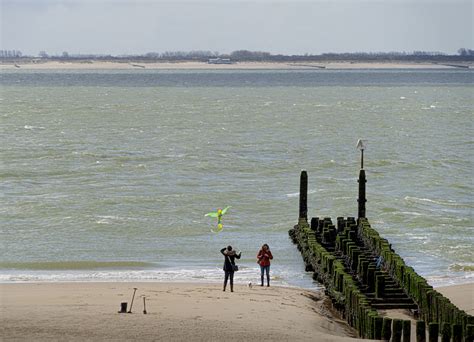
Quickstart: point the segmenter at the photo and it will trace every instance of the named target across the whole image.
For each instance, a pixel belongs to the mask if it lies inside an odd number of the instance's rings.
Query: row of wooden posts
[[[366,219],[361,219],[360,222],[361,229],[359,231],[365,246],[367,246],[377,254],[383,257],[386,267],[391,276],[401,285],[409,297],[412,298],[419,308],[418,312],[420,316],[424,321],[429,322],[430,329],[434,332],[439,331],[442,336],[447,336],[452,335],[454,341],[458,340],[460,336],[466,336],[466,341],[474,341],[474,316],[468,314],[454,305],[450,300],[434,289],[427,282],[422,276],[418,275],[412,267],[406,265],[403,259],[391,249],[390,245],[386,239],[382,238],[376,230],[372,228]]]
[[[416,341],[427,341],[426,331],[428,330],[428,342],[437,341],[440,334],[443,342],[456,341],[474,341],[474,318],[458,308],[433,288],[395,253],[390,244],[373,229],[365,217],[365,188],[366,180],[365,171],[361,170],[359,176],[358,218],[338,219],[338,227],[333,226],[329,218],[320,220],[314,217],[308,224],[307,189],[308,183],[306,170],[301,173],[300,184],[300,200],[298,224],[289,231],[290,236],[301,252],[308,271],[313,271],[313,277],[325,286],[326,292],[332,300],[334,306],[362,338],[397,341],[410,341],[411,327],[411,320],[390,319],[381,315],[373,303],[374,297],[383,303],[385,285],[385,278],[361,252],[361,248],[356,245],[363,243],[364,250],[368,249],[374,257],[382,257],[384,270],[414,303],[421,318],[416,324]],[[352,269],[348,269],[348,260]],[[363,289],[360,284],[366,284]]]

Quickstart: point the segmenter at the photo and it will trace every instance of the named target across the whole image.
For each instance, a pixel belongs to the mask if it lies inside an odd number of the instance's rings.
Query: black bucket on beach
[[[121,305],[121,311],[120,309],[119,313],[127,313],[127,302],[122,302]]]

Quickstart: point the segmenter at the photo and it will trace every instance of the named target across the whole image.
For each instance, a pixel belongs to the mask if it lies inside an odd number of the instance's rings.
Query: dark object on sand
[[[131,303],[130,308],[128,312],[128,313],[132,313],[131,309],[132,311],[132,309],[134,298],[137,288],[134,288],[134,292],[133,294]]]
[[[143,314],[147,314],[146,307],[146,298],[147,297],[143,296],[143,303],[144,307]]]
[[[121,305],[121,311],[120,309],[119,313],[127,313],[127,302],[122,302]]]

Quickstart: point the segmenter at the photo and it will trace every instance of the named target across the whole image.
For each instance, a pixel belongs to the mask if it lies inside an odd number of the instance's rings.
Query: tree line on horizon
[[[23,55],[21,51],[17,50],[0,50],[0,59],[30,59],[53,60],[85,60],[89,59],[100,60],[111,60],[120,61],[139,60],[144,62],[159,61],[201,61],[205,62],[212,58],[228,58],[235,62],[244,61],[272,61],[277,62],[281,61],[285,62],[294,61],[322,61],[331,60],[338,61],[365,60],[369,61],[388,60],[430,60],[434,61],[441,60],[451,60],[474,61],[474,50],[464,48],[460,48],[456,54],[451,55],[440,52],[421,51],[405,52],[348,52],[340,53],[330,52],[317,55],[312,54],[294,55],[272,54],[268,52],[244,50],[238,50],[234,51],[229,54],[220,54],[219,52],[205,51],[167,51],[162,53],[154,52],[150,52],[143,54],[120,55],[100,54],[72,54],[65,51],[61,54],[51,55],[44,51],[40,51],[37,56]]]

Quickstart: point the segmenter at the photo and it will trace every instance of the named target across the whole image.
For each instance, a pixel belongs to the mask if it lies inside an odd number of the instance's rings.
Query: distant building
[[[232,64],[232,61],[228,58],[211,58],[208,60],[208,64]]]

